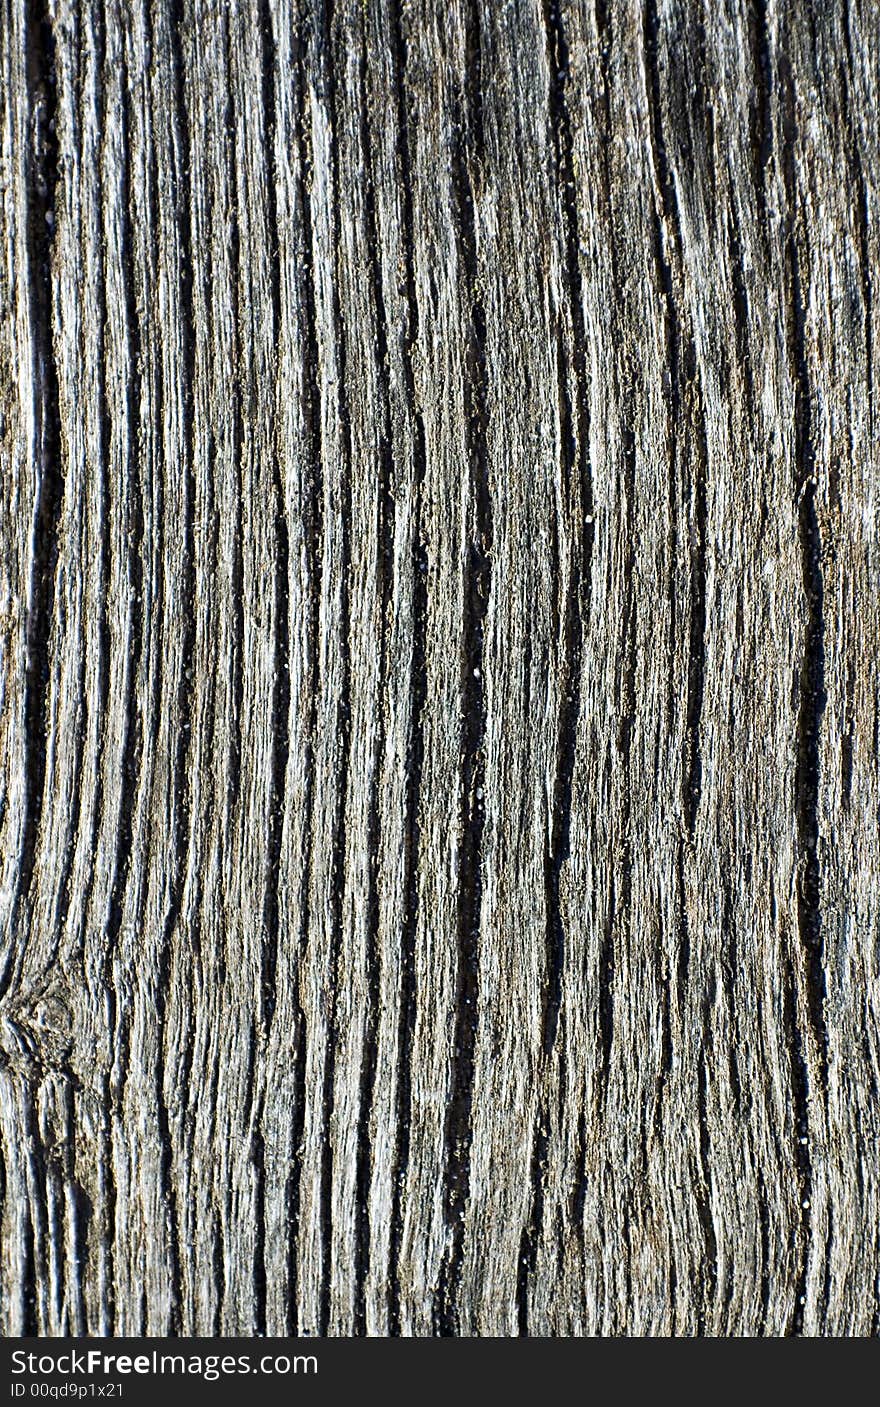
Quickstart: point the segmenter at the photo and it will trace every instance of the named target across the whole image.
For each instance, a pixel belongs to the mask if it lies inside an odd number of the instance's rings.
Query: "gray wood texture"
[[[871,1335],[880,1327],[880,878],[877,341],[880,13],[874,0],[335,0],[94,0],[0,0],[0,1274],[6,1334]]]

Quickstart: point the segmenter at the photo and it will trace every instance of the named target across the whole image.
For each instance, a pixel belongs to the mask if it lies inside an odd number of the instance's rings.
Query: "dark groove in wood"
[[[127,65],[122,55],[119,116],[123,161],[119,184],[122,191],[120,240],[124,271],[125,296],[124,305],[126,357],[126,487],[133,500],[126,536],[127,579],[129,588],[127,640],[128,648],[125,664],[124,729],[122,748],[123,781],[117,823],[119,838],[115,852],[109,911],[106,919],[105,983],[112,992],[112,969],[122,925],[123,901],[131,867],[135,802],[141,778],[143,745],[142,723],[136,700],[136,683],[142,660],[143,640],[143,571],[142,554],[144,538],[143,504],[139,479],[137,433],[140,415],[141,385],[141,339],[135,287],[133,231],[131,225],[132,186],[128,157],[128,135],[130,128]]]
[[[728,241],[732,281],[735,343],[739,363],[743,374],[746,405],[750,414],[754,413],[754,380],[749,346],[750,338],[750,313],[748,295],[746,291],[742,242],[735,205],[731,202]]]
[[[32,146],[26,157],[27,199],[27,263],[32,341],[29,351],[36,395],[33,408],[37,440],[36,492],[27,601],[24,695],[25,760],[23,821],[15,894],[15,915],[30,895],[42,811],[46,771],[46,715],[50,666],[49,645],[55,606],[55,576],[58,553],[58,530],[65,489],[59,409],[59,389],[53,337],[53,231],[59,179],[54,27],[46,0],[28,0],[26,28],[27,64],[30,87],[30,129]],[[8,991],[15,951],[10,952],[0,976],[0,998]]]
[[[284,805],[289,754],[290,674],[289,534],[274,417],[279,393],[276,382],[271,404],[270,467],[274,519],[273,608],[274,631],[270,777],[266,884],[264,897],[260,997],[261,1034],[265,1040],[275,1014],[277,995],[276,984],[280,938],[280,894],[285,881],[281,864]],[[276,185],[275,42],[268,0],[262,0],[259,21],[261,46],[262,110],[270,284],[271,340],[277,346],[281,317],[279,236]],[[254,1141],[256,1238],[254,1275],[255,1293],[255,1333],[261,1336],[267,1335],[267,1286],[270,1274],[265,1251],[265,1144],[259,1128],[254,1126]]]
[[[479,999],[479,941],[483,882],[481,853],[484,823],[486,696],[484,677],[484,633],[491,587],[493,527],[487,453],[486,316],[479,288],[479,269],[472,180],[464,140],[458,139],[452,152],[452,176],[456,209],[456,229],[466,317],[466,351],[464,397],[468,445],[471,520],[464,573],[461,704],[462,712],[457,921],[458,925],[457,984],[451,1087],[445,1137],[444,1208],[450,1235],[441,1270],[434,1311],[438,1334],[449,1335],[458,1333],[457,1291],[463,1252],[464,1219],[470,1192],[471,1109]],[[482,140],[481,109],[473,107],[466,92],[467,110],[462,116],[464,129],[478,156]],[[469,82],[475,82],[480,68],[479,25],[468,32]]]
[[[770,1304],[770,1242],[767,1203],[767,1192],[763,1177],[759,1177],[758,1189],[759,1242],[760,1250],[760,1279],[759,1283],[760,1303],[760,1311],[757,1327],[757,1337],[765,1336]]]
[[[547,922],[547,973],[543,1020],[543,1045],[547,1056],[554,1046],[561,1003],[565,956],[565,932],[560,903],[560,880],[562,868],[570,856],[570,833],[573,779],[581,696],[580,683],[583,630],[581,591],[581,547],[576,538],[571,550],[572,557],[565,601],[559,687],[558,731],[552,799],[552,828],[544,863]],[[578,520],[583,523],[586,515],[583,479],[573,484],[576,451],[571,414],[571,406],[566,384],[561,337],[557,333],[557,368],[561,413],[560,435],[563,491],[571,524],[577,533]]]
[[[691,562],[685,719],[686,729],[682,760],[682,799],[688,834],[693,837],[702,786],[700,735],[705,666],[706,486],[707,460],[695,345],[691,329],[680,321],[676,308],[672,267],[663,249],[663,236],[658,226],[656,241],[656,255],[668,315],[667,330],[670,366],[670,398],[674,425],[685,415],[685,447],[692,450],[695,472],[689,485],[691,521],[689,528]],[[643,11],[643,41],[649,77],[649,100],[652,154],[660,188],[663,216],[670,226],[677,262],[681,261],[682,236],[678,200],[663,133],[659,56],[659,25],[656,0],[646,0]],[[677,456],[669,456],[673,474]]]
[[[773,149],[772,103],[773,97],[773,70],[770,49],[767,10],[767,0],[747,0],[747,27],[753,84],[750,112],[750,132],[754,185],[762,228],[766,231],[767,223],[766,190],[767,172]]]
[[[869,237],[871,225],[865,170],[860,151],[859,135],[854,122],[850,75],[856,73],[851,33],[850,0],[843,0],[843,34],[846,62],[841,68],[846,127],[855,192],[856,229],[862,300],[864,315],[865,367],[870,429],[873,430],[874,410],[873,296]]]
[[[332,872],[337,877],[331,900],[330,1002],[323,1094],[323,1118],[324,1140],[321,1181],[322,1271],[319,1326],[322,1336],[329,1332],[331,1308],[332,1256],[332,1192],[334,1151],[331,1127],[335,1096],[336,1016],[341,961],[345,862],[347,851],[347,808],[351,745],[351,660],[349,640],[352,565],[351,530],[347,511],[351,495],[352,438],[347,393],[347,334],[342,315],[338,279],[334,282],[331,313],[338,360],[338,411],[343,443],[339,472],[341,544],[339,617],[338,622],[341,683],[336,716],[337,748],[335,767],[336,805],[333,825]],[[315,34],[326,65],[323,71],[325,97],[329,116],[329,154],[334,250],[338,260],[341,235],[339,178],[337,88],[333,58],[334,0],[325,0],[320,5]]]
[[[230,407],[231,429],[230,460],[234,479],[235,507],[230,568],[230,598],[233,626],[229,670],[231,678],[232,714],[228,731],[228,806],[233,815],[240,802],[244,693],[244,656],[245,646],[243,528],[245,432],[244,426],[242,380],[239,370],[243,363],[243,342],[240,312],[242,269],[239,205],[236,177],[237,163],[237,122],[229,18],[227,13],[223,24],[224,61],[227,89],[223,148],[229,196],[229,319],[232,330],[233,361],[235,369]]]
[[[378,1023],[380,1006],[380,948],[381,936],[379,864],[382,847],[380,792],[382,761],[385,753],[387,706],[386,698],[389,640],[393,602],[393,550],[395,531],[394,469],[388,360],[387,318],[378,255],[380,241],[376,211],[374,166],[366,92],[367,52],[366,37],[361,24],[359,68],[359,133],[366,171],[364,198],[365,235],[376,338],[375,354],[381,411],[381,426],[378,452],[376,498],[376,590],[379,606],[379,657],[377,675],[378,724],[371,762],[371,780],[367,828],[368,867],[367,980],[367,1003],[359,1096],[358,1141],[356,1176],[357,1214],[354,1331],[359,1337],[367,1333],[366,1289],[371,1263],[371,1235],[369,1205],[373,1152],[370,1126],[376,1077]]]
[[[402,1292],[400,1270],[403,1236],[404,1188],[409,1164],[413,1047],[418,994],[415,971],[415,946],[419,923],[421,842],[420,812],[424,756],[424,713],[427,689],[425,631],[427,614],[428,558],[422,535],[422,499],[426,468],[425,430],[415,388],[414,359],[421,331],[415,281],[413,187],[407,96],[408,52],[400,0],[388,0],[395,96],[396,178],[400,188],[402,206],[406,324],[403,341],[403,372],[408,403],[413,407],[413,481],[414,513],[410,567],[412,596],[412,641],[409,665],[409,728],[406,763],[406,835],[404,901],[405,909],[401,947],[400,1007],[397,1032],[399,1059],[396,1123],[397,1148],[394,1169],[391,1214],[389,1295],[390,1334],[396,1337],[402,1333]]]
[[[688,439],[693,470],[689,485],[690,539],[690,587],[686,701],[685,705],[686,735],[683,764],[683,807],[689,836],[693,839],[702,790],[702,758],[700,738],[706,661],[705,640],[706,629],[707,507],[708,452],[702,394],[697,367],[691,362],[695,357],[694,341],[688,340],[689,415],[693,423]]]
[[[273,590],[273,614],[276,625],[273,651],[272,744],[267,887],[264,911],[265,942],[262,963],[261,995],[263,1026],[268,1029],[275,1012],[279,937],[279,891],[285,880],[280,869],[285,785],[289,752],[290,676],[289,534],[281,469],[274,422],[271,428],[271,480],[274,505],[275,556]],[[261,20],[263,87],[262,100],[265,126],[266,180],[270,250],[271,324],[273,344],[277,341],[281,312],[277,201],[275,195],[275,89],[274,80],[275,50],[268,0],[264,0]]]
[[[174,823],[174,861],[157,974],[156,1007],[158,1046],[156,1073],[156,1112],[163,1197],[167,1210],[170,1305],[168,1331],[171,1336],[181,1335],[182,1276],[178,1202],[175,1186],[173,1140],[166,1087],[165,1050],[167,1009],[173,945],[178,926],[191,837],[188,779],[191,736],[193,683],[187,661],[192,661],[195,641],[194,612],[195,586],[195,478],[193,468],[193,395],[195,352],[195,329],[193,307],[193,259],[190,206],[190,143],[185,61],[183,49],[184,0],[171,0],[169,11],[169,58],[174,96],[173,190],[179,248],[180,308],[183,349],[183,395],[186,430],[183,481],[182,568],[184,608],[180,625],[182,665],[176,699],[177,734],[173,772]]]
[[[808,1278],[808,1269],[813,1236],[811,1206],[813,1171],[809,1137],[810,1129],[809,1105],[810,1084],[802,1037],[797,1020],[797,998],[794,971],[789,961],[784,976],[784,1016],[790,1063],[790,1075],[793,1100],[793,1161],[797,1179],[797,1193],[799,1205],[799,1231],[797,1245],[797,1271],[794,1287],[793,1303],[786,1331],[786,1336],[801,1336],[804,1323],[804,1307]]]
[[[545,1198],[544,1183],[548,1146],[548,1131],[545,1120],[545,1112],[538,1113],[532,1145],[530,1176],[530,1213],[522,1232],[519,1255],[516,1292],[518,1333],[521,1338],[529,1335],[529,1286],[536,1273],[537,1255],[543,1223]]]
[[[95,831],[100,832],[104,816],[105,797],[104,779],[107,762],[107,730],[111,647],[108,614],[108,602],[111,559],[109,460],[111,445],[111,430],[105,378],[107,307],[106,293],[107,265],[106,250],[102,248],[95,293],[98,340],[95,371],[96,381],[97,442],[95,469],[98,486],[98,593],[97,624],[98,646],[94,692],[97,696],[97,759],[98,763],[94,805]],[[106,120],[104,97],[104,73],[106,40],[103,7],[95,6],[95,116],[98,129],[102,131]],[[96,204],[100,212],[105,197],[101,157],[99,151],[96,175],[97,197]],[[106,989],[111,1008],[111,1040],[115,1019],[115,992],[111,981]],[[113,862],[116,867],[118,846]]]
[[[711,1041],[709,1029],[711,1007],[708,997],[704,1004],[702,1048],[697,1071],[700,1173],[697,1185],[697,1207],[703,1234],[706,1269],[698,1315],[698,1335],[705,1335],[710,1310],[718,1292],[718,1246],[712,1207],[712,1163],[707,1104],[707,1052],[711,1060]]]
[[[311,165],[311,152],[305,115],[307,37],[304,6],[300,23],[296,70],[296,130],[299,138],[297,154],[299,174],[297,193],[301,216],[297,245],[297,266],[302,277],[298,293],[299,310],[304,326],[305,354],[302,361],[302,400],[309,454],[304,474],[309,490],[303,502],[306,571],[308,586],[308,711],[303,810],[306,841],[299,895],[300,924],[298,938],[299,964],[305,962],[311,921],[310,892],[315,799],[314,770],[320,691],[320,654],[319,631],[321,578],[324,537],[323,503],[324,485],[314,279],[310,188],[307,174]],[[292,1166],[285,1200],[290,1228],[287,1267],[292,1309],[290,1331],[294,1337],[300,1334],[298,1286],[299,1278],[297,1254],[301,1205],[302,1147],[306,1115],[304,1086],[307,1051],[306,1023],[301,991],[297,1003],[296,1066],[300,1078],[291,1129]]]
[[[821,1087],[824,1093],[827,1081],[828,1037],[825,1019],[826,979],[821,907],[821,878],[818,854],[819,825],[820,745],[825,707],[825,650],[823,552],[816,502],[817,484],[810,383],[805,342],[805,316],[797,233],[796,182],[793,161],[797,138],[793,81],[786,65],[780,72],[781,99],[785,137],[783,169],[788,212],[787,231],[788,288],[787,293],[787,336],[795,390],[794,428],[795,444],[794,488],[806,618],[799,678],[795,799],[799,859],[797,896],[798,928],[805,968],[809,1022],[817,1046]]]
[[[254,1251],[252,1276],[253,1284],[253,1334],[258,1337],[265,1337],[267,1330],[267,1282],[266,1239],[266,1197],[265,1142],[259,1123],[261,1111],[255,1109],[252,1115],[253,1127],[251,1138],[251,1161],[254,1171]]]

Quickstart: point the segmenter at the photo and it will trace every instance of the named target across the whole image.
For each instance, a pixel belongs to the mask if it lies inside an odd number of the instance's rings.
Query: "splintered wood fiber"
[[[880,698],[880,470],[876,422],[880,21],[870,0],[0,0],[0,1328],[8,1335],[868,1336],[880,1330]]]

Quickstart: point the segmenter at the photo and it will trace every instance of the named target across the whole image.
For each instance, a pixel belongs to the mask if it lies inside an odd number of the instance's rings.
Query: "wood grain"
[[[231,0],[0,0],[0,936],[0,1325],[7,1335],[870,1335],[880,1328],[880,910],[878,442],[876,420],[880,26],[874,0],[510,0]]]

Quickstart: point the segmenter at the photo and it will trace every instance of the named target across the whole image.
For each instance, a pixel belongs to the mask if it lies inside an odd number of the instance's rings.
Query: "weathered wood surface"
[[[878,448],[876,423],[880,18],[875,0],[511,0],[198,3],[190,0],[1,0],[0,704],[2,1325],[7,1333],[871,1335],[880,1324],[880,913]]]

